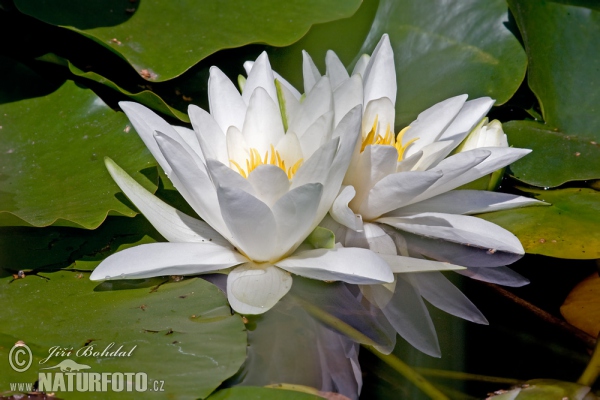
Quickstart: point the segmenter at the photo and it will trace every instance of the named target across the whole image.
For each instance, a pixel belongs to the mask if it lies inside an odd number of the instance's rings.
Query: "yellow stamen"
[[[393,132],[389,124],[387,125],[385,135],[381,136],[377,131],[378,119],[378,115],[376,115],[374,123],[371,129],[363,140],[362,139],[361,150],[362,153],[368,145],[388,145],[393,146],[397,149],[398,155],[398,161],[402,161],[404,157],[404,154],[408,147],[420,138],[413,138],[403,145],[402,140],[403,136],[410,127],[407,127],[401,130],[395,139]]]
[[[264,157],[261,157],[259,151],[253,147],[249,151],[249,157],[246,161],[246,169],[242,168],[236,161],[230,159],[230,162],[244,178],[247,178],[251,172],[261,165],[274,165],[280,168],[285,172],[289,180],[293,177],[303,162],[303,159],[299,159],[291,168],[287,168],[285,162],[278,151],[277,152],[272,144],[270,150],[265,151]]]
[[[406,132],[410,127],[411,126],[407,126],[399,132],[397,137],[396,140],[395,146],[398,152],[398,161],[402,161],[404,157],[404,154],[406,150],[411,144],[419,139],[418,137],[410,140],[405,144],[403,146],[402,141],[402,140]]]

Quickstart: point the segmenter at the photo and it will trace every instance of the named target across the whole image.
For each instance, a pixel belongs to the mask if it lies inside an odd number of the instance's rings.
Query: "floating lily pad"
[[[600,331],[600,277],[597,272],[582,281],[571,291],[560,309],[561,313],[569,323],[592,336],[597,337]]]
[[[120,200],[119,189],[104,167],[103,158],[108,155],[150,190],[156,190],[155,161],[123,113],[113,111],[102,100],[89,90],[67,81],[56,90],[48,94],[46,81],[27,68],[11,60],[2,58],[0,62],[3,70],[12,66],[13,72],[0,89],[0,134],[2,138],[0,145],[0,225],[22,225],[45,226],[52,224],[82,227],[89,229],[97,228],[108,215],[119,214],[133,217],[135,212]],[[37,92],[40,97],[17,99],[10,93],[18,93],[22,87],[35,88],[36,82],[45,90]],[[152,181],[139,172],[150,167],[154,170]]]
[[[233,388],[221,390],[208,397],[208,400],[276,400],[280,399],[291,400],[321,400],[323,397],[311,394],[301,393],[296,391],[277,389],[254,387],[237,387]]]
[[[61,372],[57,370],[41,370],[56,365],[63,360],[68,359],[90,367],[88,372],[142,372],[147,374],[150,389],[154,389],[153,380],[163,381],[164,392],[109,392],[109,398],[131,398],[140,395],[153,398],[193,399],[206,397],[223,381],[236,372],[246,357],[246,333],[241,317],[232,314],[224,295],[219,289],[202,279],[195,278],[161,284],[165,279],[129,281],[90,282],[87,274],[63,271],[39,276],[30,276],[10,282],[10,277],[0,278],[0,302],[11,305],[0,310],[0,357],[6,361],[10,349],[19,339],[28,345],[33,354],[33,364],[27,371],[19,373],[4,365],[0,379],[0,389],[9,388],[9,382],[35,382],[38,378],[38,372]],[[55,395],[65,399],[107,399],[107,393],[72,392],[60,391]],[[115,351],[120,347],[130,355],[118,356],[85,355],[85,351],[102,351],[110,346],[109,351]],[[40,365],[54,345],[73,350],[71,354],[54,357]]]
[[[276,46],[286,46],[300,39],[312,25],[351,16],[361,4],[359,0],[336,2],[322,0],[277,2],[264,0],[243,3],[233,0],[200,3],[189,0],[176,1],[142,0],[132,3],[128,0],[95,1],[59,0],[16,0],[15,4],[20,11],[51,24],[67,27],[84,35],[107,47],[128,61],[141,75],[150,80],[163,81],[179,75],[204,58],[222,49],[238,47],[251,43],[265,43]]]
[[[505,0],[472,0],[449,3],[441,0],[415,0],[409,1],[381,0],[372,28],[360,52],[371,54],[383,33],[388,33],[394,50],[397,75],[398,91],[396,106],[396,127],[403,127],[413,121],[419,113],[436,103],[450,97],[466,93],[472,98],[489,96],[497,100],[497,104],[503,104],[514,94],[524,79],[527,62],[526,55],[517,39],[509,29],[511,25]]]
[[[527,253],[538,254],[554,257],[572,259],[593,259],[600,258],[600,192],[591,189],[569,188],[570,189],[552,190],[521,189],[539,199],[552,204],[548,206],[536,206],[517,209],[480,214],[479,217],[499,225],[515,234],[523,245]]]
[[[537,186],[554,187],[568,181],[600,178],[600,92],[598,88],[600,84],[600,52],[600,11],[597,6],[590,8],[591,2],[545,1],[509,0],[509,4],[521,31],[529,59],[529,86],[539,99],[545,123],[523,122],[512,122],[505,127],[511,144],[533,149],[532,153],[511,166],[514,176],[520,180]]]

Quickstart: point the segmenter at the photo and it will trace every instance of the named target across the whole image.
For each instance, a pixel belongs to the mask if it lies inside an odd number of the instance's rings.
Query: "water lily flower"
[[[347,247],[368,248],[380,254],[399,255],[450,262],[469,268],[458,272],[484,281],[517,286],[528,281],[504,266],[524,255],[523,246],[514,235],[501,227],[470,215],[479,213],[539,204],[536,200],[507,194],[473,190],[455,190],[463,185],[495,171],[528,154],[531,150],[508,147],[499,122],[478,125],[495,101],[487,97],[467,101],[467,95],[457,96],[443,101],[422,112],[415,121],[395,135],[394,131],[395,117],[396,81],[393,52],[388,36],[384,35],[371,56],[362,56],[350,76],[336,55],[330,51],[326,56],[327,73],[334,91],[335,122],[340,121],[337,112],[343,113],[359,104],[364,106],[360,143],[356,148],[341,190],[330,211],[331,218],[325,219],[322,225],[335,232],[336,240]],[[438,356],[440,352],[434,327],[421,297],[444,311],[477,323],[487,323],[482,314],[456,287],[439,272],[398,275],[394,284],[362,286],[363,294],[374,304],[381,308],[397,331],[414,346],[428,354]],[[304,71],[314,80],[318,71],[309,56],[305,54]],[[471,131],[473,135],[462,146],[463,151],[449,156]]]
[[[328,77],[319,78],[301,103],[299,93],[281,78],[276,79],[264,52],[253,65],[240,93],[229,79],[216,67],[210,69],[209,90],[210,113],[190,105],[189,114],[194,130],[172,126],[144,106],[126,102],[120,104],[144,142],[179,192],[204,221],[190,217],[168,205],[144,189],[110,159],[105,161],[110,174],[125,194],[169,242],[142,245],[116,253],[102,262],[92,274],[91,280],[138,278],[166,275],[200,274],[228,269],[227,294],[232,308],[242,314],[260,314],[272,307],[291,287],[293,274],[319,280],[366,284],[393,282],[393,273],[410,270],[459,268],[447,264],[394,256],[383,256],[362,248],[311,248],[301,245],[327,213],[338,193],[360,133],[361,109],[359,105],[348,111],[333,130],[333,102]],[[320,138],[315,146],[314,136]]]

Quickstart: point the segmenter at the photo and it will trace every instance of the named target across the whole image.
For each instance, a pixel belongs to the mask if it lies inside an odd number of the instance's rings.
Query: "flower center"
[[[303,158],[296,161],[293,165],[288,167],[278,151],[277,152],[272,144],[271,149],[266,151],[262,159],[258,150],[252,147],[249,152],[249,157],[246,161],[245,169],[235,161],[230,159],[231,164],[235,166],[240,174],[245,178],[248,178],[248,175],[260,165],[274,165],[282,169],[287,175],[288,179],[292,179],[298,169],[303,164]]]
[[[389,124],[386,127],[385,135],[383,136],[377,132],[378,118],[378,114],[375,118],[374,124],[368,134],[363,138],[361,148],[362,153],[367,146],[372,145],[385,145],[394,146],[398,152],[398,161],[403,161],[405,150],[413,143],[420,138],[413,138],[403,145],[402,140],[404,135],[410,127],[409,125],[400,131],[395,139]]]

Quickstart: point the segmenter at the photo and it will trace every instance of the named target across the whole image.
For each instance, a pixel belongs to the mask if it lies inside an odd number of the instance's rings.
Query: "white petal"
[[[170,166],[160,150],[154,138],[155,131],[159,131],[179,142],[183,141],[173,127],[152,111],[143,105],[132,102],[119,102],[119,105],[125,113],[133,125],[136,131],[145,144],[166,174],[169,175],[172,170]]]
[[[224,133],[211,115],[204,110],[194,105],[188,106],[188,113],[199,143],[205,158],[217,159],[223,163],[228,164],[229,160],[227,153],[226,137]]]
[[[253,187],[255,196],[270,207],[272,207],[279,198],[288,192],[290,185],[290,183],[286,173],[279,167],[272,165],[259,165],[248,177],[248,181]]]
[[[436,141],[426,146],[421,149],[422,154],[418,161],[412,168],[413,171],[424,171],[438,164],[450,151],[453,143],[450,141]]]
[[[464,270],[465,267],[448,263],[431,260],[388,254],[379,254],[388,264],[394,273],[406,273],[421,272],[455,270]]]
[[[254,188],[250,183],[237,172],[218,161],[209,159],[207,162],[207,170],[215,186],[232,187],[238,188],[254,196],[255,197]]]
[[[300,104],[300,108],[297,113],[289,122],[288,130],[292,131],[301,137],[307,129],[320,117],[324,114],[333,110],[333,95],[328,78],[324,76],[317,81],[310,93],[307,94],[305,100]]]
[[[323,115],[307,128],[303,135],[299,139],[301,148],[304,159],[308,159],[319,147],[331,140],[333,131],[333,112],[331,111]]]
[[[270,309],[290,290],[292,283],[292,277],[286,272],[271,265],[258,265],[250,262],[242,265],[232,270],[229,275],[227,281],[227,290],[228,300],[232,308],[240,314],[262,314]]]
[[[323,189],[323,185],[319,183],[314,183],[301,186],[290,191],[280,198],[275,204],[272,209],[277,225],[277,251],[278,255],[288,254],[296,248],[315,228],[320,221],[315,218],[317,210],[321,197]]]
[[[317,182],[324,183],[334,159],[340,139],[336,138],[318,149],[311,157],[302,164],[292,179],[291,184],[292,189],[303,185],[307,183],[312,183]]]
[[[388,127],[394,134],[395,114],[394,106],[391,100],[385,97],[373,100],[366,103],[366,107],[364,112],[362,124],[362,132],[364,138],[371,130],[377,118],[376,134],[384,137]]]
[[[263,52],[256,60],[249,75],[243,90],[242,97],[246,104],[250,104],[250,100],[257,88],[261,87],[268,95],[275,104],[278,102],[276,90],[274,82],[274,75],[270,65],[268,57],[266,52]]]
[[[369,223],[364,224],[364,232],[366,239],[368,243],[369,249],[381,255],[391,255],[396,256],[396,246],[393,239],[382,229],[376,224]]]
[[[396,172],[407,172],[413,170],[414,167],[419,161],[423,155],[423,151],[421,150],[417,152],[408,157],[404,158],[403,159],[402,161],[398,162],[396,168]]]
[[[301,93],[292,85],[279,74],[275,71],[272,71],[275,79],[281,83],[298,101],[301,97]],[[254,61],[246,61],[243,65],[247,75],[249,75],[254,65]]]
[[[269,261],[273,255],[277,242],[277,229],[274,215],[269,207],[255,197],[238,188],[232,187],[217,187],[217,193],[222,215],[225,222],[235,240],[236,246],[252,260],[257,261]]]
[[[509,268],[500,266],[502,267],[485,267],[479,268],[475,267],[471,267],[465,270],[455,271],[458,273],[469,277],[473,279],[496,284],[512,287],[519,287],[524,286],[530,283],[528,279],[517,273]]]
[[[483,97],[468,101],[464,104],[459,113],[448,127],[442,134],[438,140],[452,140],[454,144],[453,148],[459,144],[475,126],[478,122],[482,120],[496,101],[488,97]]]
[[[210,113],[217,123],[223,132],[226,132],[230,126],[234,126],[241,130],[246,113],[246,105],[236,87],[222,71],[214,66],[210,68],[210,77],[208,83],[208,89],[209,107]]]
[[[248,261],[244,256],[228,248],[212,243],[159,243],[145,244],[126,249],[109,256],[95,269],[90,277],[91,280],[99,280],[139,278],[146,278],[167,275],[192,275],[224,269]]]
[[[308,94],[316,83],[321,77],[320,73],[309,54],[304,50],[302,51],[303,59],[303,64],[302,66],[304,82],[304,90],[305,94]]]
[[[410,276],[398,276],[394,295],[387,305],[382,311],[399,334],[413,346],[419,350],[433,357],[440,357],[441,353],[434,326],[428,311],[418,291],[410,282]]]
[[[194,131],[188,128],[179,126],[173,126],[173,127],[186,144],[193,150],[200,159],[204,161],[204,155],[201,148],[198,140]]]
[[[168,160],[177,179],[170,177],[174,185],[180,193],[190,205],[198,214],[204,220],[224,237],[230,240],[229,232],[222,219],[215,189],[212,182],[208,176],[184,149],[179,143],[167,136],[158,133],[155,139],[161,151]]]
[[[336,89],[335,89],[333,94],[334,100],[334,109],[335,113],[334,126],[337,126],[343,117],[352,109],[358,105],[363,105],[363,82],[360,75],[352,75],[352,77],[346,81]]]
[[[364,79],[364,104],[368,104],[369,101],[381,98],[388,98],[395,105],[397,88],[396,79],[396,72],[394,62],[394,54],[387,34],[384,34],[374,51],[365,70]]]
[[[238,167],[241,168],[244,173],[247,173],[247,167],[246,163],[250,158],[248,145],[243,135],[239,129],[233,126],[228,129],[226,137],[227,155],[229,164],[231,168],[239,172]],[[237,164],[236,166],[233,162]]]
[[[360,206],[359,211],[365,220],[371,220],[385,213],[400,207],[408,203],[435,183],[442,175],[437,172],[427,172],[401,172],[388,175],[379,181],[369,192],[366,198]]]
[[[208,241],[226,247],[232,247],[221,235],[204,222],[191,217],[181,212],[167,204],[146,190],[110,159],[106,157],[105,164],[110,174],[125,194],[164,238],[171,242],[204,242]]]
[[[371,57],[371,56],[367,54],[363,54],[359,59],[356,64],[352,72],[352,75],[360,75],[364,77],[364,74]]]
[[[418,118],[410,124],[410,128],[406,132],[403,138],[403,142],[407,142],[415,138],[419,139],[407,148],[406,156],[409,156],[420,150],[425,146],[438,139],[439,137],[455,118],[458,114],[465,103],[468,95],[461,95],[453,97],[436,104],[428,109],[419,114]]]
[[[300,102],[289,89],[278,80],[276,80],[275,84],[278,95],[278,101],[282,117],[282,121],[284,124],[284,130],[289,130],[289,123],[295,115],[299,112],[300,108]]]
[[[324,249],[317,249],[300,252],[276,263],[276,265],[292,273],[314,279],[330,281],[340,280],[348,283],[361,284],[368,284],[392,282],[394,278],[387,263],[375,253],[369,250],[356,248],[337,248],[332,250]]]
[[[524,254],[523,247],[515,235],[493,223],[474,217],[468,216],[427,212],[403,217],[397,217],[379,218],[378,222],[385,223],[398,229],[427,237],[443,239],[453,242],[488,249],[492,252],[503,251],[519,254]]]
[[[335,200],[330,210],[330,214],[333,219],[343,225],[355,231],[361,231],[363,227],[362,219],[360,215],[356,215],[348,206],[348,204],[354,197],[356,193],[355,189],[351,186],[343,186],[339,194]]]
[[[357,195],[350,205],[354,210],[359,209],[362,204],[369,194],[369,191],[382,179],[394,173],[396,169],[398,153],[396,149],[392,146],[374,145],[369,145],[358,157],[358,162],[353,162],[348,171],[345,178],[345,183],[353,185],[357,191]]]
[[[420,293],[426,300],[436,307],[448,313],[458,317],[475,323],[488,325],[488,321],[474,304],[455,286],[442,274],[438,272],[426,272],[411,275],[412,282],[417,286]]]
[[[328,50],[326,54],[325,63],[326,61],[326,73],[330,80],[331,84],[333,90],[337,89],[342,83],[350,77],[346,69],[334,51]]]
[[[453,214],[461,214],[465,215],[483,213],[536,205],[548,205],[547,203],[526,197],[494,192],[474,190],[455,190],[403,207],[388,214],[387,216],[397,216],[427,212],[435,212]]]
[[[263,158],[265,152],[270,151],[271,145],[276,145],[284,135],[283,125],[279,108],[266,91],[261,87],[258,86],[249,100],[248,109],[244,123],[242,133],[249,147],[257,149]]]
[[[275,146],[275,150],[280,154],[281,158],[285,163],[286,171],[293,166],[299,161],[303,159],[303,154],[300,142],[297,136],[292,132],[288,132],[283,136]]]

